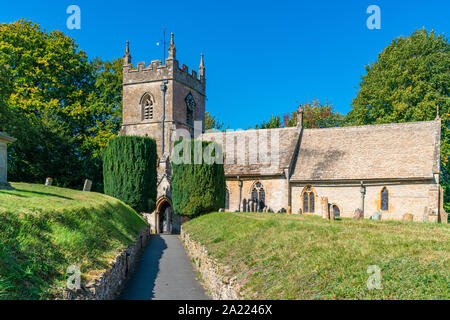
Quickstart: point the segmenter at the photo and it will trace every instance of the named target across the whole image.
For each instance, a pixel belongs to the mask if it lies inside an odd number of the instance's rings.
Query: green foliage
[[[344,118],[340,113],[334,111],[333,106],[327,103],[324,104],[316,99],[311,102],[299,105],[299,108],[302,108],[304,112],[303,123],[303,128],[325,128],[342,126]],[[256,125],[255,129],[268,129],[275,128],[292,127],[297,125],[297,111],[296,111],[278,116],[271,116],[270,120],[259,125]]]
[[[43,182],[46,177],[52,177],[57,185],[80,188],[85,178],[93,180],[95,190],[102,191],[101,162],[101,150],[107,144],[107,140],[118,132],[120,124],[121,108],[121,82],[122,68],[120,59],[109,62],[104,62],[97,59],[89,63],[86,53],[78,48],[74,40],[57,31],[47,32],[38,25],[24,19],[10,24],[0,24],[0,75],[2,79],[0,86],[0,130],[19,139],[11,145],[9,156],[9,176],[12,181]]]
[[[157,163],[156,142],[151,138],[131,136],[120,136],[112,138],[104,152],[103,166],[104,188],[105,194],[115,197],[123,201],[139,212],[152,212],[155,208],[157,192],[156,187],[157,181],[157,174],[156,167]]]
[[[389,299],[435,299],[449,300],[448,280],[450,275],[448,264],[450,249],[450,225],[432,223],[391,221],[377,221],[365,219],[361,221],[345,218],[330,221],[316,216],[309,216],[266,213],[211,213],[191,220],[183,225],[184,230],[191,238],[205,246],[212,257],[217,259],[221,264],[229,267],[227,277],[231,278],[237,276],[244,285],[241,292],[246,299],[266,300],[277,299],[302,300],[319,299],[358,299],[380,300]],[[370,265],[377,265],[381,270],[381,290],[369,290],[366,283],[371,275],[366,272]]]
[[[196,161],[200,164],[195,164],[194,160],[198,159],[196,155],[205,153],[222,160],[221,146],[213,142],[209,142],[192,140],[180,140],[175,143],[174,153],[179,152],[180,156],[185,157],[186,161],[177,164],[172,158],[172,199],[175,213],[181,215],[196,216],[220,209],[225,207],[225,192],[226,188],[223,161]]]
[[[224,123],[219,121],[216,117],[216,116],[211,115],[207,110],[205,113],[205,131],[209,130],[226,131],[227,129],[228,128],[224,128]]]
[[[0,190],[0,299],[61,299],[68,278],[67,269],[70,265],[78,266],[82,274],[82,284],[86,284],[92,277],[106,270],[111,260],[121,251],[133,243],[139,232],[146,227],[146,223],[136,212],[119,200],[98,193],[77,191],[76,190],[19,183],[13,183],[14,190]]]
[[[269,121],[262,121],[264,122],[260,124],[255,126],[256,129],[270,129],[283,127],[283,125],[281,121],[281,116],[276,116],[272,115]]]
[[[433,120],[436,116],[437,105],[439,106],[442,123],[441,158],[442,184],[445,190],[445,203],[446,211],[450,210],[450,167],[449,163],[450,147],[450,130],[449,126],[450,114],[450,45],[447,38],[442,35],[437,35],[434,31],[428,32],[424,29],[413,32],[409,37],[400,37],[394,40],[379,55],[377,61],[366,67],[366,75],[362,77],[358,94],[352,103],[353,107],[347,117],[347,124],[352,125]]]

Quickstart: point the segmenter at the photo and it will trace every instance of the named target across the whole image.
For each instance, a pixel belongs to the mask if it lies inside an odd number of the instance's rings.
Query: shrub
[[[155,140],[149,138],[130,136],[120,136],[111,139],[108,146],[105,151],[103,167],[104,187],[105,194],[115,197],[123,201],[139,212],[151,212],[155,209],[156,197],[157,196],[156,185],[157,174],[156,167],[157,157]]]
[[[196,216],[214,211],[224,207],[225,203],[225,193],[226,188],[223,161],[208,161],[204,159],[197,164],[194,160],[196,151],[200,151],[202,155],[206,153],[217,159],[221,159],[222,155],[221,146],[213,142],[209,142],[190,140],[180,140],[175,143],[174,154],[172,158],[172,199],[175,213],[181,215]],[[186,161],[177,161],[181,156]],[[197,148],[194,147],[197,143]]]

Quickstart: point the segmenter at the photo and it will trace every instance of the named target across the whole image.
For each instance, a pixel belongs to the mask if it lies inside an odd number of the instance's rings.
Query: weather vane
[[[166,56],[166,29],[164,25],[163,30],[163,40],[161,40],[155,44],[157,44],[157,46],[160,46],[162,42],[163,46],[163,59],[162,64],[166,63],[165,62]]]

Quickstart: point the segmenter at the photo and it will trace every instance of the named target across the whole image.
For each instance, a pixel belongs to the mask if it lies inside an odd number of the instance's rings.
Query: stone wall
[[[129,275],[131,275],[138,261],[143,248],[146,246],[149,240],[150,236],[149,228],[146,228],[144,231],[140,232],[136,239],[136,243],[130,246],[120,253],[110,264],[109,269],[104,272],[97,278],[86,284],[81,284],[81,289],[77,291],[74,291],[66,289],[63,292],[63,299],[70,300],[111,300],[117,297],[125,282]]]
[[[407,182],[393,182],[365,184],[366,188],[364,215],[367,218],[371,217],[374,213],[381,210],[381,190],[386,187],[389,193],[389,211],[382,211],[382,220],[401,220],[404,214],[409,213],[413,215],[415,221],[423,221],[424,207],[435,209],[434,203],[430,203],[429,190],[436,186],[431,180],[429,183],[423,182],[419,183]],[[337,185],[312,183],[312,187],[315,193],[316,214],[321,215],[320,204],[320,197],[327,197],[330,205],[335,204],[339,207],[341,216],[349,218],[353,217],[354,210],[361,207],[361,199],[360,186],[358,183]],[[307,184],[296,183],[292,185],[292,213],[299,213],[300,208],[302,208],[302,191]]]
[[[240,293],[241,286],[235,277],[229,277],[229,268],[220,264],[217,260],[211,257],[205,247],[191,238],[188,233],[186,233],[182,226],[181,231],[181,236],[187,253],[194,262],[195,268],[200,272],[204,287],[210,292],[213,299],[218,300],[239,300],[243,299]]]
[[[280,177],[269,178],[261,177],[263,179],[245,178],[240,178],[243,182],[242,189],[242,196],[241,201],[245,199],[250,201],[252,198],[252,191],[256,182],[260,182],[264,188],[265,194],[265,202],[266,206],[276,212],[282,208],[287,209],[288,201],[288,195],[287,180]],[[239,209],[239,190],[238,181],[235,179],[227,179],[226,183],[229,193],[229,211],[233,212]]]

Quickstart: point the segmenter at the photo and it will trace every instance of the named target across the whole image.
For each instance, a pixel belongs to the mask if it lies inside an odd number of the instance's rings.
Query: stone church
[[[214,141],[222,145],[227,188],[225,211],[260,211],[340,217],[353,217],[355,210],[360,209],[366,219],[375,216],[384,220],[412,219],[416,221],[447,222],[447,216],[443,208],[443,192],[439,182],[441,121],[438,114],[434,121],[316,129],[303,129],[303,112],[299,109],[297,127],[219,132],[204,132],[206,90],[205,64],[201,55],[198,73],[177,61],[173,33],[164,64],[154,59],[148,66],[141,62],[133,69],[128,41],[124,58],[123,75],[123,114],[122,135],[147,136],[156,139],[158,156],[158,197],[155,212],[144,215],[150,223],[154,232],[177,232],[181,222],[179,216],[173,214],[171,198],[171,180],[170,159],[174,142],[181,137]],[[195,129],[199,123],[200,131]]]

